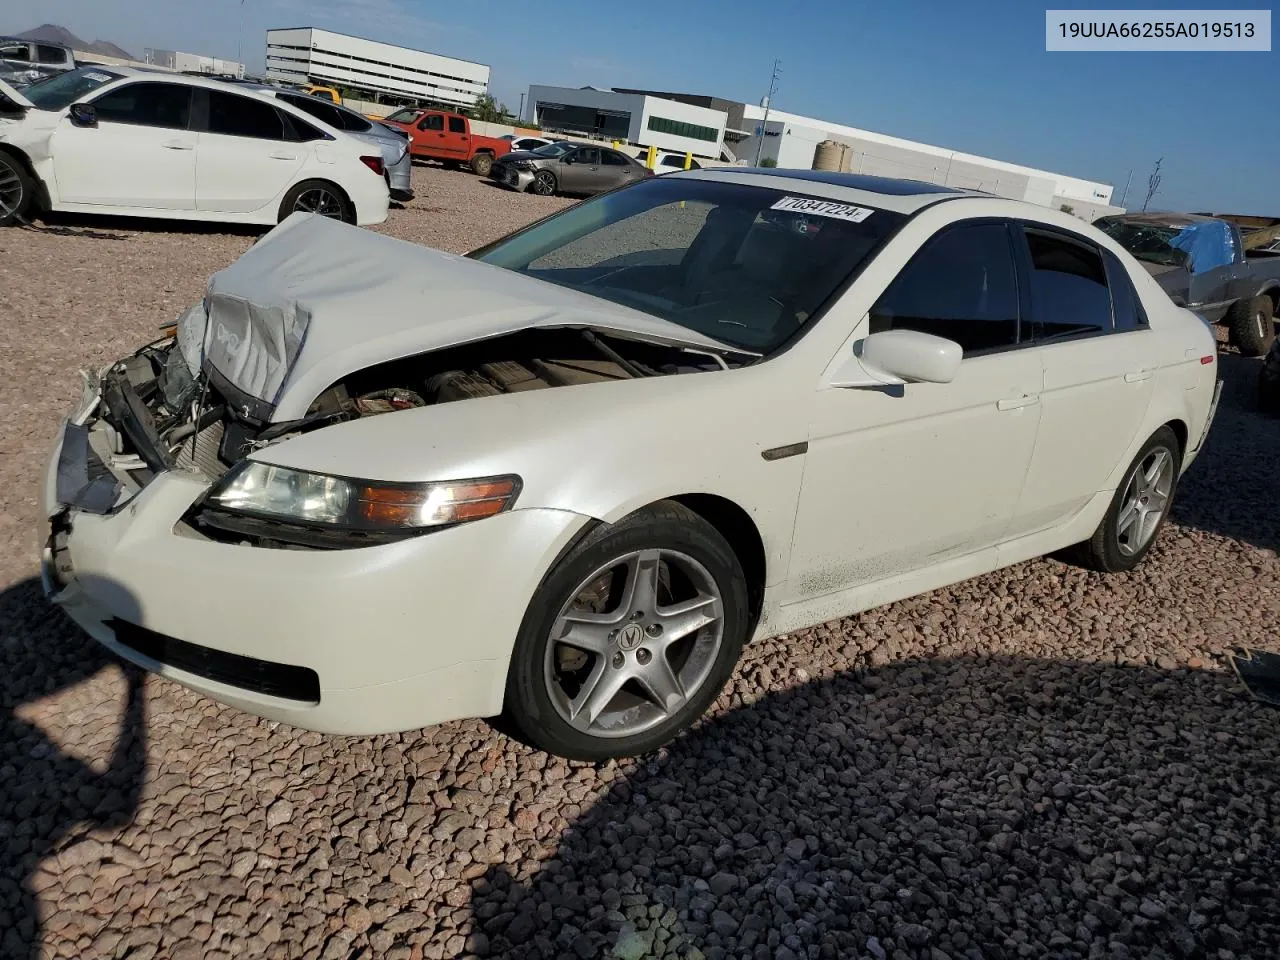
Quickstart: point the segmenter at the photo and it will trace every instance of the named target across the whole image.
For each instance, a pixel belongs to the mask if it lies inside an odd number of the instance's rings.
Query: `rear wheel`
[[[476,154],[471,161],[471,168],[474,173],[482,177],[487,177],[491,171],[494,159],[492,154],[480,152]]]
[[[321,180],[308,180],[295,185],[286,195],[281,204],[278,220],[282,221],[295,212],[314,213],[350,224],[356,223],[355,210],[343,190],[333,183]]]
[[[1090,540],[1079,546],[1076,554],[1084,565],[1103,572],[1123,572],[1136,568],[1148,553],[1165,521],[1173,501],[1180,472],[1181,456],[1180,443],[1170,427],[1162,426],[1152,436],[1134,458],[1116,492],[1104,518]]]
[[[551,196],[555,194],[557,187],[557,181],[555,176],[552,172],[545,170],[540,170],[535,175],[529,189],[533,193],[540,196]]]
[[[1275,338],[1274,306],[1268,296],[1263,295],[1247,299],[1242,298],[1235,303],[1225,318],[1231,341],[1245,356],[1261,356],[1266,354]]]
[[[30,207],[34,193],[34,182],[21,163],[10,154],[0,151],[0,226],[7,226],[21,219]]]
[[[696,720],[719,694],[737,661],[749,624],[747,591],[740,564],[725,539],[701,517],[679,504],[667,501],[647,507],[618,523],[593,529],[549,574],[531,601],[513,651],[506,689],[506,716],[523,739],[546,751],[572,759],[594,761],[644,753],[660,747]]]

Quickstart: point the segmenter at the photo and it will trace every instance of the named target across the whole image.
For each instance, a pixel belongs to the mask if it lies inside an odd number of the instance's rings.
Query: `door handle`
[[[1014,398],[1004,398],[997,401],[997,409],[1003,411],[1019,409],[1025,407],[1035,404],[1039,402],[1039,395],[1033,395],[1028,394]]]
[[[1130,383],[1142,382],[1151,378],[1152,374],[1151,370],[1142,370],[1140,371],[1125,373],[1124,378],[1125,382]]]
[[[297,159],[297,155],[290,153],[273,153],[269,155],[273,159],[292,161]]]
[[[195,147],[193,143],[175,140],[171,140],[163,143],[163,146],[168,149],[177,150],[191,150]]]

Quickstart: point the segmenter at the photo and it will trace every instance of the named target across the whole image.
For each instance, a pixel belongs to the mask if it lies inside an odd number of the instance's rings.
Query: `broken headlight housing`
[[[329,540],[346,534],[366,542],[383,542],[495,515],[511,508],[520,490],[520,477],[511,475],[463,480],[416,483],[372,481],[311,472],[245,459],[227,472],[202,500],[201,509],[205,524],[225,530],[259,534],[288,542],[309,544],[319,537]],[[290,527],[304,535],[290,536]]]

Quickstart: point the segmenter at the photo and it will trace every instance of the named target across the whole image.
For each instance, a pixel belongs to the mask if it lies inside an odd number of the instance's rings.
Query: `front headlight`
[[[509,509],[519,493],[520,479],[513,475],[454,481],[419,483],[392,483],[327,475],[245,460],[227,473],[205,498],[205,507],[235,515],[338,530],[405,534],[488,517]]]

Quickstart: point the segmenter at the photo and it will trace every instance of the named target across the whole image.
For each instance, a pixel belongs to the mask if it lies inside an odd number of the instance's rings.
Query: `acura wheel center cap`
[[[645,635],[643,628],[639,624],[631,623],[622,628],[619,633],[617,640],[619,648],[624,651],[633,651],[643,642]]]

